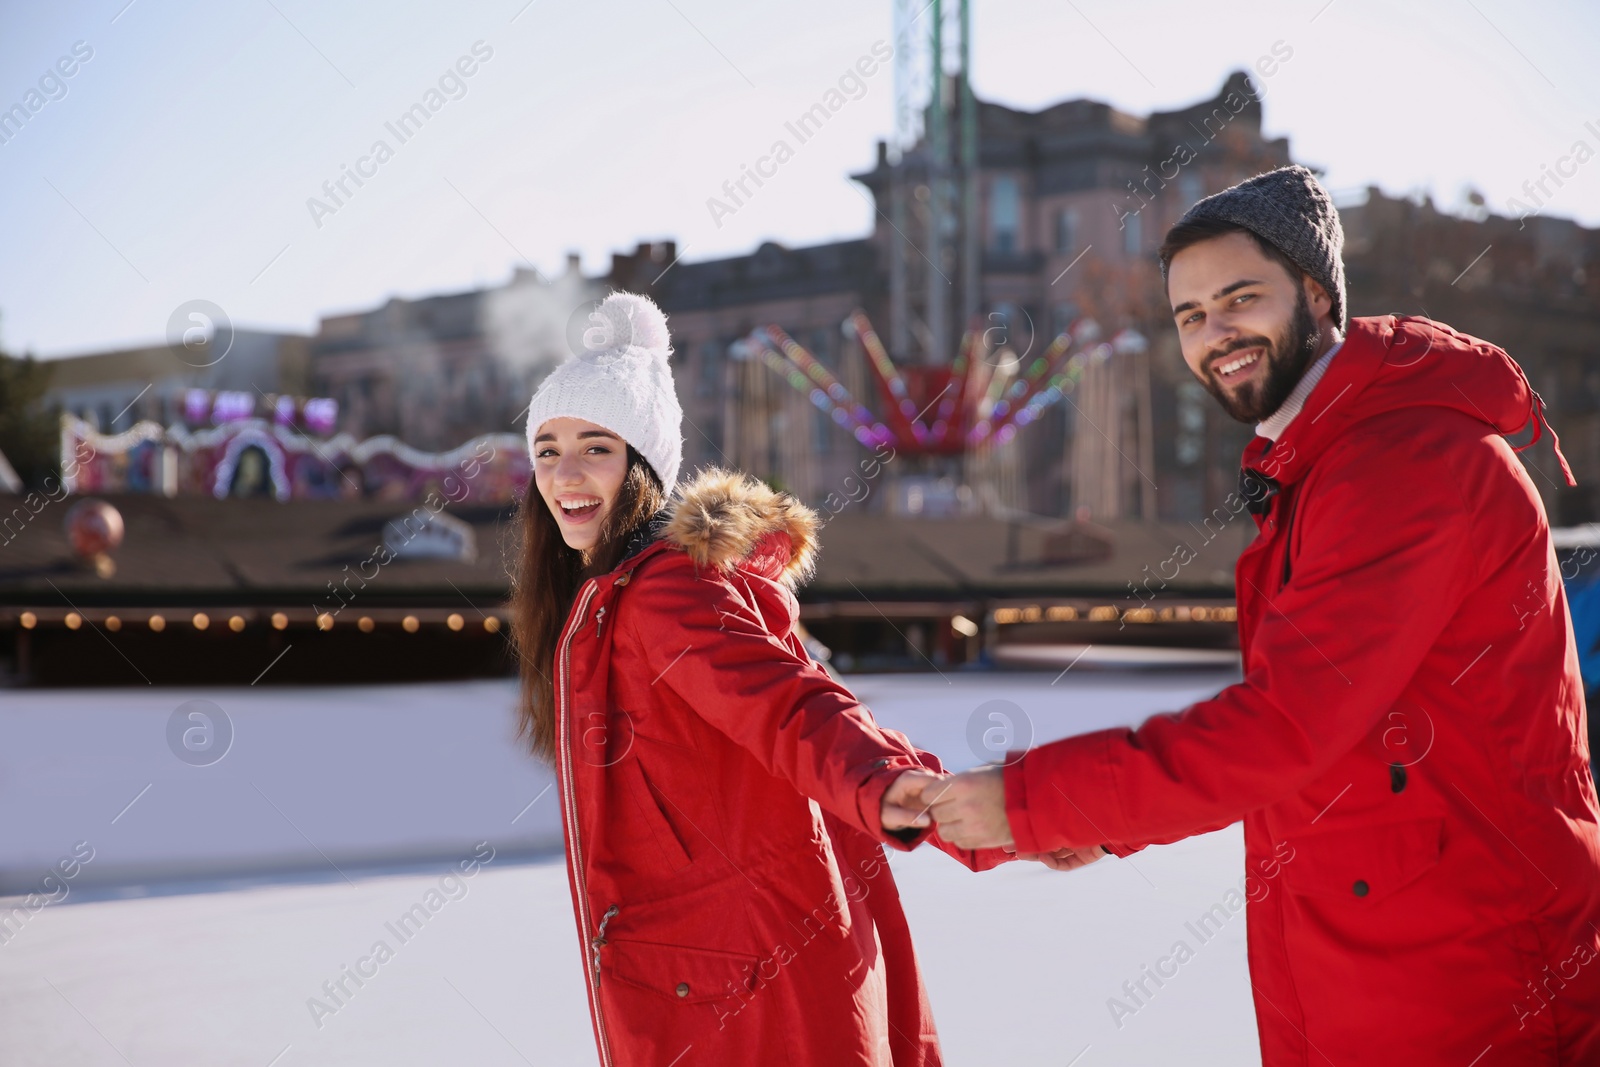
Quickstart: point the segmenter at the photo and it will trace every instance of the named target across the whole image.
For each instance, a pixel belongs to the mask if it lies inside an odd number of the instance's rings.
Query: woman
[[[794,1067],[938,1065],[938,1043],[900,903],[880,843],[907,850],[929,834],[928,819],[895,779],[911,767],[940,771],[938,761],[886,728],[807,656],[798,635],[795,587],[809,574],[817,548],[815,515],[800,503],[742,475],[710,469],[688,482],[669,506],[681,459],[681,416],[667,362],[669,338],[663,314],[646,297],[615,292],[601,303],[582,355],[558,367],[534,394],[527,419],[533,475],[520,518],[524,537],[514,595],[515,634],[522,661],[521,722],[536,754],[556,765],[568,865],[600,1062],[604,1065],[790,1064]],[[998,849],[966,854],[944,846],[976,870],[1010,857]]]

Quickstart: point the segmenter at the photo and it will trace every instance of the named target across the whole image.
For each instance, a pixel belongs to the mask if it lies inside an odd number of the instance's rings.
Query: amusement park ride
[[[845,359],[863,358],[879,393],[881,417],[847,389],[838,376],[776,323],[758,327],[734,346],[735,359],[758,359],[871,450],[886,445],[917,459],[899,471],[909,475],[943,474],[965,484],[976,474],[963,460],[1005,445],[1049,407],[1069,395],[1092,365],[1145,348],[1144,337],[1124,329],[1105,342],[1094,319],[1078,317],[1040,352],[1034,337],[1016,338],[1020,308],[985,309],[982,296],[978,182],[978,108],[970,82],[970,0],[895,0],[895,130],[886,147],[887,177],[873,188],[880,204],[887,202],[883,235],[889,270],[887,345],[860,308],[841,324],[847,343]]]
[[[1100,328],[1092,318],[1079,319],[1054,339],[1045,351],[1031,358],[1003,345],[993,348],[990,335],[1000,330],[971,328],[964,334],[954,361],[947,365],[896,365],[864,313],[858,309],[843,324],[859,343],[882,399],[883,418],[876,416],[844,386],[838,377],[776,324],[757,328],[745,339],[743,355],[756,357],[868,448],[889,444],[899,453],[929,456],[963,455],[989,445],[1004,445],[1048,408],[1071,393],[1089,367],[1117,355],[1141,351],[1146,341],[1130,328],[1099,344]]]

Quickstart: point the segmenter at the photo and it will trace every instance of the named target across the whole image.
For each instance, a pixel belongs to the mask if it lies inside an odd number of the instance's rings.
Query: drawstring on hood
[[[1528,442],[1521,446],[1517,446],[1514,450],[1520,453],[1538,442],[1544,430],[1548,429],[1551,439],[1552,449],[1568,486],[1576,486],[1576,481],[1560,448],[1559,438],[1553,426],[1548,421],[1545,402],[1537,392],[1532,390],[1530,385],[1529,390],[1533,397],[1534,408],[1530,416],[1534,427],[1534,433]]]

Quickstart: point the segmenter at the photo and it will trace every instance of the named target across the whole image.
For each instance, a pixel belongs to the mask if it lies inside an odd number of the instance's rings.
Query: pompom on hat
[[[535,439],[543,424],[552,418],[571,417],[592,422],[614,432],[644,457],[661,481],[664,493],[672,494],[682,459],[682,416],[668,360],[672,352],[665,314],[648,296],[618,291],[607,296],[589,316],[590,326],[584,332],[582,353],[556,367],[538,387],[528,410],[527,431],[530,459],[536,454]]]

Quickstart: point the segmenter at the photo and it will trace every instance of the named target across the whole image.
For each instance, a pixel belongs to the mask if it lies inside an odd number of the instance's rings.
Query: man
[[[1312,173],[1295,165],[1261,175],[1196,203],[1169,232],[1159,254],[1186,365],[1233,418],[1257,424],[1232,511],[1250,510],[1259,532],[1235,567],[1244,680],[1178,713],[1155,716],[1139,727],[1074,736],[949,779],[906,777],[902,791],[920,790],[944,838],[962,847],[1005,846],[1075,865],[1243,822],[1247,854],[1249,961],[1265,1065],[1389,1063],[1471,1065],[1600,1064],[1600,819],[1584,733],[1583,693],[1568,611],[1540,497],[1504,436],[1542,423],[1542,402],[1503,350],[1423,317],[1346,318],[1340,220]]]

